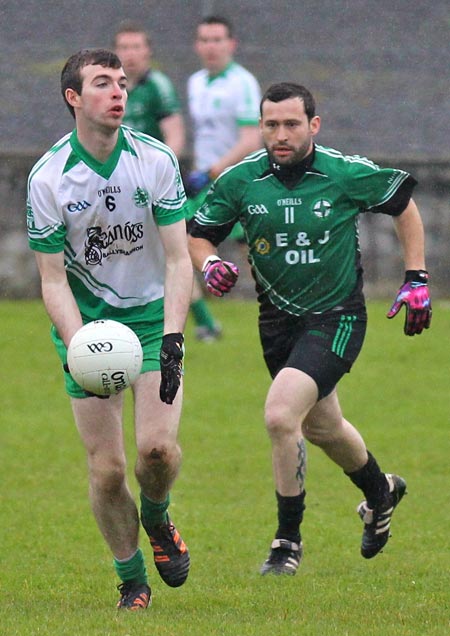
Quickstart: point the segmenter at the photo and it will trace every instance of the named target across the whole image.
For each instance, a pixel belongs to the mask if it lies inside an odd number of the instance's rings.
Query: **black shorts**
[[[367,317],[365,308],[363,304],[357,306],[299,317],[288,314],[273,307],[269,312],[261,311],[259,321],[260,337],[265,361],[270,373],[273,378],[282,368],[289,367],[303,371],[315,381],[318,387],[320,400],[330,394],[343,375],[349,372],[362,347],[366,331]]]

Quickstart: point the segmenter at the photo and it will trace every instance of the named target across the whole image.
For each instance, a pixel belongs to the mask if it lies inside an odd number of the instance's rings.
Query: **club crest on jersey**
[[[271,247],[269,241],[262,237],[256,240],[254,244],[256,252],[261,255],[267,255],[270,251]]]
[[[136,190],[133,195],[133,200],[136,206],[141,208],[147,206],[149,201],[149,197],[148,193],[145,189],[138,187],[137,186]]]
[[[30,229],[34,229],[35,227],[33,210],[30,204],[27,204],[27,227]]]
[[[315,215],[319,218],[326,218],[331,214],[332,210],[332,205],[330,201],[326,199],[318,199],[313,205],[312,210]]]

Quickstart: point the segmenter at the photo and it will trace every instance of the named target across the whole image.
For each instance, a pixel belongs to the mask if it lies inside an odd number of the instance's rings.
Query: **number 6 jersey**
[[[33,167],[28,182],[27,217],[29,244],[33,250],[50,253],[64,252],[65,264],[69,283],[85,320],[92,320],[100,317],[115,317],[126,322],[141,322],[161,314],[164,289],[165,257],[157,226],[171,224],[185,218],[184,211],[185,195],[176,158],[169,148],[151,137],[122,126],[119,130],[118,143],[106,163],[97,162],[80,144],[75,131],[62,138]]]

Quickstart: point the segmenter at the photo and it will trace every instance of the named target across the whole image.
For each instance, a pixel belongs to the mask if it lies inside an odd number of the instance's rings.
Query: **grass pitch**
[[[318,449],[308,446],[307,509],[303,526],[305,558],[296,577],[260,577],[259,568],[266,555],[276,524],[275,500],[270,465],[270,449],[261,417],[269,378],[262,361],[256,330],[255,303],[228,300],[211,303],[226,332],[223,341],[210,345],[195,342],[191,323],[187,329],[185,400],[180,436],[184,454],[183,468],[172,497],[171,513],[191,550],[192,566],[188,582],[180,589],[168,589],[158,577],[151,561],[151,551],[143,539],[154,599],[152,608],[143,614],[117,613],[114,608],[117,597],[112,559],[96,527],[88,505],[85,460],[62,386],[62,374],[48,334],[49,322],[40,302],[0,302],[0,339],[2,387],[0,463],[1,576],[0,629],[1,636],[131,636],[149,634],[164,636],[268,636],[334,636],[447,636],[449,632],[449,419],[449,362],[450,304],[436,303],[432,328],[420,337],[406,338],[402,333],[402,317],[388,322],[384,317],[388,303],[369,303],[369,330],[363,351],[351,374],[340,383],[340,398],[346,417],[358,427],[385,471],[397,471],[407,479],[409,493],[394,515],[391,540],[383,553],[367,562],[358,555],[362,526],[354,510],[361,497],[345,476]],[[126,437],[130,461],[130,481],[137,494],[132,472],[134,455],[130,403],[127,399]]]

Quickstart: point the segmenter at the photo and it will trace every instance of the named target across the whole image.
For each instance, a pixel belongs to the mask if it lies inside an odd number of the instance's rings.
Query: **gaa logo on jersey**
[[[267,255],[270,251],[270,243],[265,238],[261,237],[256,240],[254,244],[256,252],[261,255]]]
[[[138,187],[137,186],[136,190],[133,195],[133,200],[136,206],[141,208],[147,206],[149,201],[149,197],[148,193],[145,189]]]
[[[313,213],[319,218],[325,218],[329,216],[332,211],[332,205],[330,201],[325,199],[320,199],[315,202],[312,208]]]

